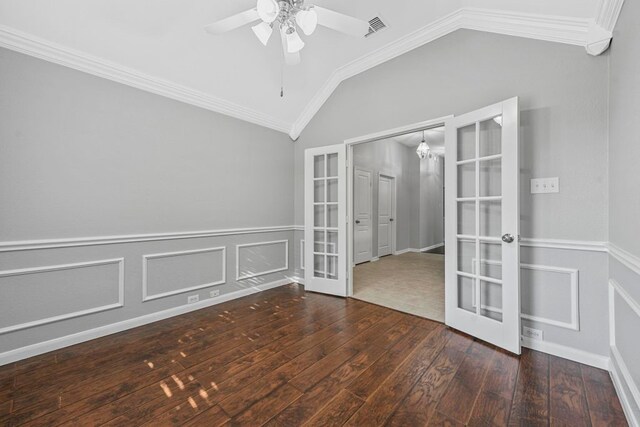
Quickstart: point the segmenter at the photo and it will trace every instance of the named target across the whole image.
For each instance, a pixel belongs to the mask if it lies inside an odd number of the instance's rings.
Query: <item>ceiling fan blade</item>
[[[316,11],[318,19],[318,24],[332,29],[336,31],[357,37],[363,37],[368,33],[369,27],[369,23],[365,21],[324,8],[317,6],[312,7]]]
[[[286,36],[284,31],[280,31],[282,46],[285,63],[287,65],[297,65],[301,62],[300,56],[300,52],[290,53],[288,51],[288,46]]]
[[[235,29],[258,20],[259,20],[257,9],[251,9],[231,16],[211,24],[204,26],[205,30],[210,33],[216,35],[224,33]]]

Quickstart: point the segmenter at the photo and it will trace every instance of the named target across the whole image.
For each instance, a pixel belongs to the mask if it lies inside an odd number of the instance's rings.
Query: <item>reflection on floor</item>
[[[444,321],[444,255],[425,253],[406,253],[401,255],[385,257],[376,262],[369,262],[358,265],[354,270],[354,298],[391,308],[404,312],[439,321]]]

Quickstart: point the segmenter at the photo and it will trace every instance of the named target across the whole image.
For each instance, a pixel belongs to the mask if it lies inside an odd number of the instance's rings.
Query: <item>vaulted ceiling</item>
[[[0,5],[0,46],[15,50],[285,132],[295,139],[342,80],[459,28],[467,28],[579,45],[596,51],[605,49],[623,0],[315,0],[307,0],[307,4],[315,4],[366,20],[379,15],[389,27],[369,38],[354,38],[321,27],[311,36],[306,37],[300,65],[283,67],[280,43],[275,36],[265,48],[259,43],[248,26],[217,36],[208,35],[203,29],[204,25],[256,6],[254,0],[1,0]],[[284,97],[279,97],[282,77],[285,89]]]

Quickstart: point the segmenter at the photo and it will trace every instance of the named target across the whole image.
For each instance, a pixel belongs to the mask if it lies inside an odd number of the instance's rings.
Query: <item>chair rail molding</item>
[[[142,302],[146,302],[170,296],[201,289],[224,284],[226,283],[226,246],[218,247],[190,250],[162,253],[148,254],[142,256]],[[208,253],[211,252],[222,252],[221,269],[222,276],[221,280],[174,290],[157,294],[148,295],[148,260],[195,254]]]
[[[608,248],[609,254],[618,261],[627,267],[635,273],[640,275],[640,258],[623,249],[612,243],[608,243]]]
[[[283,232],[296,230],[296,226],[287,225],[283,226],[253,227],[196,231],[124,235],[85,237],[55,239],[33,240],[0,242],[0,253],[41,249],[49,249],[84,246],[91,246],[111,244],[131,243],[155,241],[201,238],[238,235]]]
[[[0,278],[5,277],[34,274],[83,268],[116,264],[118,265],[118,301],[114,303],[63,314],[0,328],[0,335],[21,330],[56,322],[75,318],[87,315],[124,307],[124,290],[125,286],[124,279],[124,258],[116,258],[114,259],[108,259],[57,265],[27,268],[0,271]]]

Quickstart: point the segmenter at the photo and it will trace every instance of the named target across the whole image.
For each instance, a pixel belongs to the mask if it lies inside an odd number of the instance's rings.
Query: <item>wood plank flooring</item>
[[[565,425],[578,426],[627,425],[607,372],[526,349],[519,358],[431,321],[360,301],[304,292],[302,286],[290,285],[0,367],[0,425],[53,426],[57,425],[164,426],[176,425],[197,426],[241,425],[254,426],[414,426]]]

